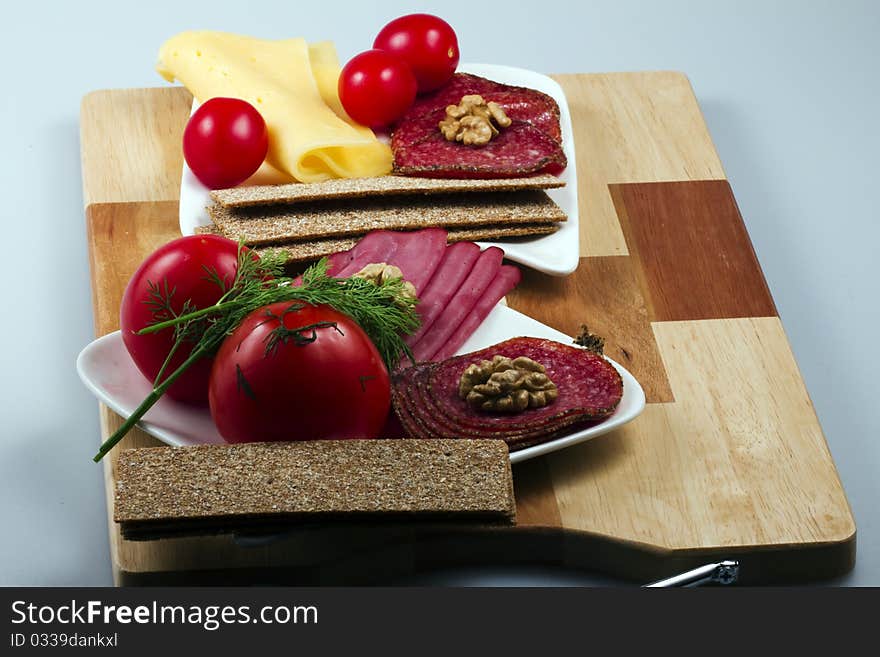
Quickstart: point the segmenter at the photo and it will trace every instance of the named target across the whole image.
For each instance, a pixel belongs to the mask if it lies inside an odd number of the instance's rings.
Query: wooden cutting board
[[[527,270],[509,305],[572,336],[582,322],[607,339],[606,353],[629,369],[644,386],[649,406],[634,423],[598,439],[514,467],[519,525],[511,529],[446,533],[402,527],[303,528],[271,543],[242,545],[230,537],[192,538],[136,543],[122,540],[112,521],[115,458],[105,459],[112,560],[117,583],[376,582],[424,568],[457,564],[537,562],[600,570],[636,580],[649,580],[718,558],[740,558],[742,579],[757,582],[826,577],[849,571],[855,560],[855,523],[832,459],[732,193],[687,78],[677,72],[555,76],[567,94],[575,132],[581,225],[579,269],[567,278],[554,278]],[[82,172],[97,336],[117,329],[121,294],[133,270],[152,249],[177,236],[182,133],[192,98],[183,88],[99,91],[85,97],[81,112]],[[121,421],[101,406],[102,441]],[[137,430],[124,440],[122,447],[159,444]]]

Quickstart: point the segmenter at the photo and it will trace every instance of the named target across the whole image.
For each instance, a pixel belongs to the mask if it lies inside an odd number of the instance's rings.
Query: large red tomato
[[[183,138],[183,153],[187,163],[195,175],[203,184],[211,189],[229,188],[239,184],[255,173],[265,159],[268,149],[268,131],[263,117],[249,102],[235,98],[214,97],[204,102],[190,118],[185,128]]]
[[[199,309],[213,305],[224,292],[208,273],[215,272],[227,289],[232,285],[237,269],[238,243],[213,234],[178,238],[164,245],[151,254],[134,273],[123,295],[120,314],[120,325],[124,344],[138,368],[150,382],[154,381],[174,343],[174,333],[171,327],[153,334],[137,335],[138,331],[161,320],[170,318],[169,309],[178,315],[187,301]],[[167,395],[180,401],[205,404],[212,359],[206,358],[196,362],[169,387]],[[191,345],[184,344],[175,353],[163,375],[168,375],[184,362],[191,352]]]
[[[374,128],[381,128],[392,123],[401,117],[413,103],[417,92],[416,80],[406,63],[393,55],[379,50],[370,50],[359,54],[352,58],[341,71],[338,82],[338,91],[342,105],[351,118],[361,124]]]
[[[212,416],[221,435],[229,442],[375,438],[381,434],[390,406],[390,382],[387,370],[376,348],[361,328],[350,318],[327,306],[306,305],[299,302],[279,302],[253,311],[223,343],[216,356],[210,379],[209,398]]]
[[[396,55],[408,64],[417,80],[419,94],[440,88],[450,80],[456,69],[460,56],[456,34],[450,25],[438,17],[427,14],[412,14],[397,18],[386,25],[380,32],[374,42],[373,47]]]

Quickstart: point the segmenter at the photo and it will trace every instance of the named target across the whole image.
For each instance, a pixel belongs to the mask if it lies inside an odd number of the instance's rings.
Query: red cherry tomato
[[[253,311],[223,343],[216,356],[210,379],[209,398],[212,416],[221,435],[229,442],[375,438],[381,434],[390,406],[390,384],[388,372],[376,348],[360,327],[351,319],[328,306],[314,306],[293,302],[279,302]]]
[[[208,100],[199,107],[189,120],[185,128],[183,138],[183,151],[186,162],[199,180],[210,189],[218,189],[236,186],[255,173],[265,159],[268,149],[268,133],[264,119],[250,103],[240,99],[216,97]]]
[[[348,62],[341,72],[338,83],[338,91],[343,107],[352,119],[361,124],[374,128],[381,128],[392,123],[401,117],[412,104],[418,91],[416,81],[406,63],[391,54],[378,50],[369,50],[357,55]]]
[[[216,272],[227,288],[231,286],[237,270],[238,246],[236,242],[219,236],[202,235],[183,237],[169,242],[152,253],[139,267],[126,287],[121,304],[120,323],[123,341],[134,362],[147,379],[154,382],[174,343],[173,328],[168,328],[153,334],[137,335],[137,331],[168,317],[168,310],[162,307],[163,298],[168,298],[170,309],[179,314],[188,300],[197,308],[204,308],[214,304],[223,293],[219,284],[207,278],[207,270]],[[212,359],[206,358],[196,362],[169,387],[167,395],[180,401],[195,403],[207,403],[208,384]],[[191,352],[191,346],[184,344],[176,351],[162,376],[168,375],[184,362]]]
[[[382,29],[374,41],[373,47],[397,55],[409,65],[418,83],[418,92],[423,93],[439,88],[450,80],[456,69],[460,56],[456,34],[450,25],[438,17],[427,14],[411,14],[393,20]]]

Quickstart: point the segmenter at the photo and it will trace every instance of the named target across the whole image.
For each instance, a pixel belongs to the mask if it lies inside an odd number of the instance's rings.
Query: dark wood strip
[[[628,369],[644,388],[648,402],[673,402],[674,398],[663,366],[650,324],[648,311],[638,278],[638,269],[630,256],[581,257],[578,269],[568,277],[553,277],[523,268],[523,281],[507,298],[510,306],[556,329],[573,336],[578,335],[580,324],[587,324],[590,330],[606,339],[605,353]]]
[[[609,187],[630,254],[638,263],[651,321],[673,321],[746,317],[776,316],[777,312],[729,184],[724,180],[614,184]]]

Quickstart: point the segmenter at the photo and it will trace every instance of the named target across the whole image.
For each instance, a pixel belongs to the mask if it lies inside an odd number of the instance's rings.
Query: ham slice
[[[406,338],[407,345],[413,347],[431,327],[450,301],[472,269],[480,253],[480,249],[474,242],[457,242],[446,247],[441,263],[420,298],[419,304],[416,309],[421,319],[421,325],[418,331]]]
[[[436,352],[442,348],[471,311],[490,286],[501,268],[504,252],[496,247],[491,247],[482,252],[465,280],[432,326],[412,348],[416,362],[431,360]]]
[[[396,266],[401,270],[405,279],[414,285],[418,294],[424,289],[442,260],[446,247],[447,233],[438,227],[424,230],[409,232],[400,232],[381,230],[371,232],[361,239],[353,249],[330,257],[330,274],[338,278],[346,278],[355,274],[371,263],[385,263]]]
[[[439,361],[444,360],[454,355],[458,350],[483,322],[498,302],[519,283],[521,276],[519,269],[510,265],[504,265],[500,269],[492,282],[469,313],[443,346],[432,356],[432,360]]]
[[[396,232],[398,246],[394,253],[385,260],[379,260],[373,262],[383,262],[398,267],[401,271],[405,280],[413,284],[419,296],[433,276],[443,257],[446,249],[447,235],[445,230],[438,228],[431,228],[412,232]]]
[[[401,244],[401,233],[384,230],[378,230],[369,233],[350,250],[346,258],[340,258],[346,263],[337,270],[332,271],[332,275],[338,278],[347,278],[358,272],[367,265],[373,263],[388,262],[390,257],[397,251]],[[336,256],[331,256],[331,263],[333,263]]]

